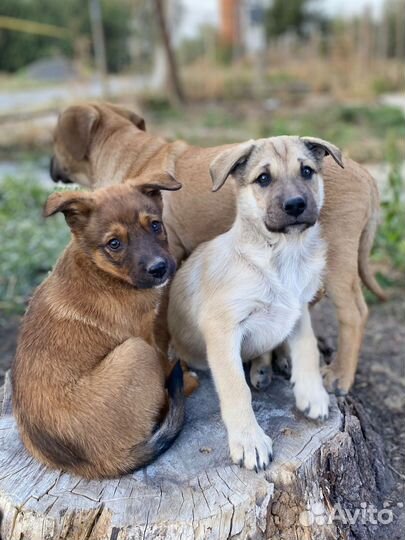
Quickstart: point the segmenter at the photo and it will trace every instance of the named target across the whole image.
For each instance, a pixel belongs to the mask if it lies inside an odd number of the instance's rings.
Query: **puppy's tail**
[[[379,196],[377,187],[373,178],[370,178],[372,193],[372,199],[371,203],[372,211],[371,215],[365,227],[362,232],[359,245],[358,262],[358,268],[360,277],[365,286],[379,299],[382,301],[387,301],[387,296],[378,283],[369,265],[369,259],[379,221]]]
[[[132,453],[135,463],[132,470],[145,466],[154,460],[161,454],[169,448],[180,432],[184,422],[185,408],[185,398],[183,390],[183,372],[179,361],[177,362],[172,370],[167,382],[167,388],[169,401],[167,413],[161,424],[157,426],[151,438],[148,440],[135,446]]]

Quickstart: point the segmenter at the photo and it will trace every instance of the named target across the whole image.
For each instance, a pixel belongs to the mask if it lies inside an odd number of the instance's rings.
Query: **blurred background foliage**
[[[374,251],[374,257],[391,263],[398,271],[401,284],[405,286],[405,202],[404,198],[405,190],[405,179],[402,170],[402,162],[404,156],[400,155],[395,144],[391,141],[388,146],[388,160],[390,164],[390,169],[388,177],[388,182],[382,193],[381,210],[381,220],[376,240]]]
[[[284,0],[274,0],[271,5],[267,8],[265,16],[265,23],[266,33],[269,38],[282,35],[288,32],[295,32],[300,38],[307,37],[311,29],[318,26],[324,32],[328,31],[329,18],[319,10],[319,2],[312,0],[290,0],[287,2]]]
[[[373,255],[374,264],[385,284],[403,286],[405,277],[405,179],[405,93],[404,69],[405,53],[405,0],[381,0],[378,15],[362,0],[362,7],[349,12],[326,9],[329,0],[211,0],[202,3],[189,0],[93,0],[100,5],[106,57],[106,71],[101,73],[95,57],[94,21],[90,17],[91,0],[0,0],[0,225],[3,239],[0,254],[0,313],[22,312],[33,287],[47,274],[69,237],[69,232],[61,216],[45,221],[41,216],[42,205],[54,186],[49,182],[46,163],[52,151],[52,131],[58,112],[70,103],[85,99],[105,98],[138,110],[145,116],[148,130],[172,139],[181,138],[198,145],[207,146],[283,134],[314,135],[330,140],[342,148],[346,154],[365,165],[376,178],[382,195],[382,219]],[[51,37],[2,27],[1,17],[52,25],[61,30],[59,35]],[[157,15],[158,4],[164,10],[167,34],[172,46],[177,73],[186,101],[175,95],[162,28]],[[51,78],[58,62],[62,66],[60,78]],[[208,18],[209,5],[216,7],[216,16]],[[32,68],[39,62],[48,67],[44,72]]]
[[[14,72],[38,58],[56,55],[63,55],[72,59],[92,58],[91,27],[87,2],[82,0],[1,0],[0,15],[55,25],[68,30],[70,38],[60,39],[32,34],[0,30],[0,71]],[[405,35],[398,36],[398,29],[405,21],[405,4],[403,0],[385,0],[381,21],[369,20],[366,9],[361,15],[353,16],[350,21],[328,14],[322,7],[322,0],[273,0],[269,2],[263,1],[263,9],[260,13],[268,42],[284,36],[293,36],[299,42],[311,40],[314,34],[321,37],[320,52],[326,52],[331,42],[331,35],[346,34],[350,25],[359,38],[366,26],[370,27],[366,33],[383,32],[379,45],[388,59],[394,57],[400,48],[403,53],[405,46]],[[140,53],[150,54],[157,44],[153,0],[100,0],[103,17],[103,26],[107,47],[108,70],[114,74],[127,68],[133,60],[133,38],[138,39],[136,55]],[[230,47],[212,24],[202,24],[192,38],[188,36],[181,40],[180,55],[187,63],[207,54],[207,47],[215,53],[217,60],[223,59]],[[171,26],[175,30],[186,10],[180,0],[169,0]],[[203,10],[204,6],[196,5],[194,9]],[[403,7],[404,16],[400,16]],[[228,59],[235,57],[231,54]]]
[[[25,308],[26,302],[33,288],[45,278],[70,237],[70,233],[61,214],[45,221],[42,215],[42,208],[48,196],[54,190],[45,187],[28,176],[7,176],[1,181],[0,202],[0,229],[2,233],[2,248],[0,252],[0,311],[7,313],[21,313]]]
[[[26,65],[40,58],[58,55],[62,55],[72,59],[78,56],[86,56],[91,59],[92,49],[89,10],[84,0],[1,0],[0,15],[55,25],[68,30],[70,38],[64,39],[56,39],[52,37],[19,32],[0,31],[0,71],[14,72]],[[133,2],[129,0],[101,0],[105,38],[108,42],[107,55],[107,65],[110,72],[115,73],[123,70],[130,64],[128,41],[130,35],[133,30],[131,14],[133,10]]]

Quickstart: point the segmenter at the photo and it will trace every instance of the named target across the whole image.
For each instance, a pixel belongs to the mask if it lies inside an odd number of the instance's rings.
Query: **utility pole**
[[[181,104],[185,103],[185,96],[179,76],[177,63],[174,52],[172,48],[169,31],[166,18],[165,8],[166,0],[154,0],[156,17],[162,39],[168,65],[170,82],[173,96],[177,103]]]
[[[105,41],[102,20],[102,14],[100,0],[89,0],[89,12],[94,50],[96,66],[101,86],[103,99],[107,97],[109,93],[107,74],[107,67],[106,54]]]

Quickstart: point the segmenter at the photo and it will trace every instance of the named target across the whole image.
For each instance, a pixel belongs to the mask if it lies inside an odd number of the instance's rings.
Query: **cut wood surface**
[[[48,470],[33,459],[22,446],[12,412],[10,380],[6,377],[2,415],[0,421],[0,540],[68,540],[202,539],[250,538],[307,539],[349,538],[350,528],[343,533],[339,524],[309,523],[305,512],[314,508],[325,513],[336,501],[354,505],[361,501],[375,500],[378,471],[378,448],[367,440],[358,417],[346,403],[340,408],[333,397],[329,419],[324,424],[308,420],[295,409],[290,383],[276,377],[268,390],[260,393],[254,391],[254,409],[259,422],[274,441],[274,460],[269,470],[258,474],[241,469],[230,462],[225,429],[220,417],[218,401],[211,380],[204,374],[200,389],[187,401],[186,423],[180,436],[171,448],[153,464],[133,474],[112,480],[89,481],[58,471]],[[357,538],[369,538],[367,529],[356,530]]]

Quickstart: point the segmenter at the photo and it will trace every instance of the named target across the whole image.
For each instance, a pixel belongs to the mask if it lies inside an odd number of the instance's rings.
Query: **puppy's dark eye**
[[[311,167],[307,166],[302,166],[301,170],[301,174],[303,178],[308,179],[308,180],[311,179],[314,173],[314,171]]]
[[[263,188],[268,186],[271,182],[272,181],[271,177],[269,173],[261,173],[255,181],[255,183],[259,184]]]
[[[151,222],[151,226],[152,232],[156,234],[160,234],[162,232],[163,226],[162,228],[162,223],[158,221],[155,220]]]
[[[121,241],[116,238],[111,238],[113,239],[109,240],[108,244],[107,244],[110,249],[114,251],[116,251],[120,249],[121,247]]]

